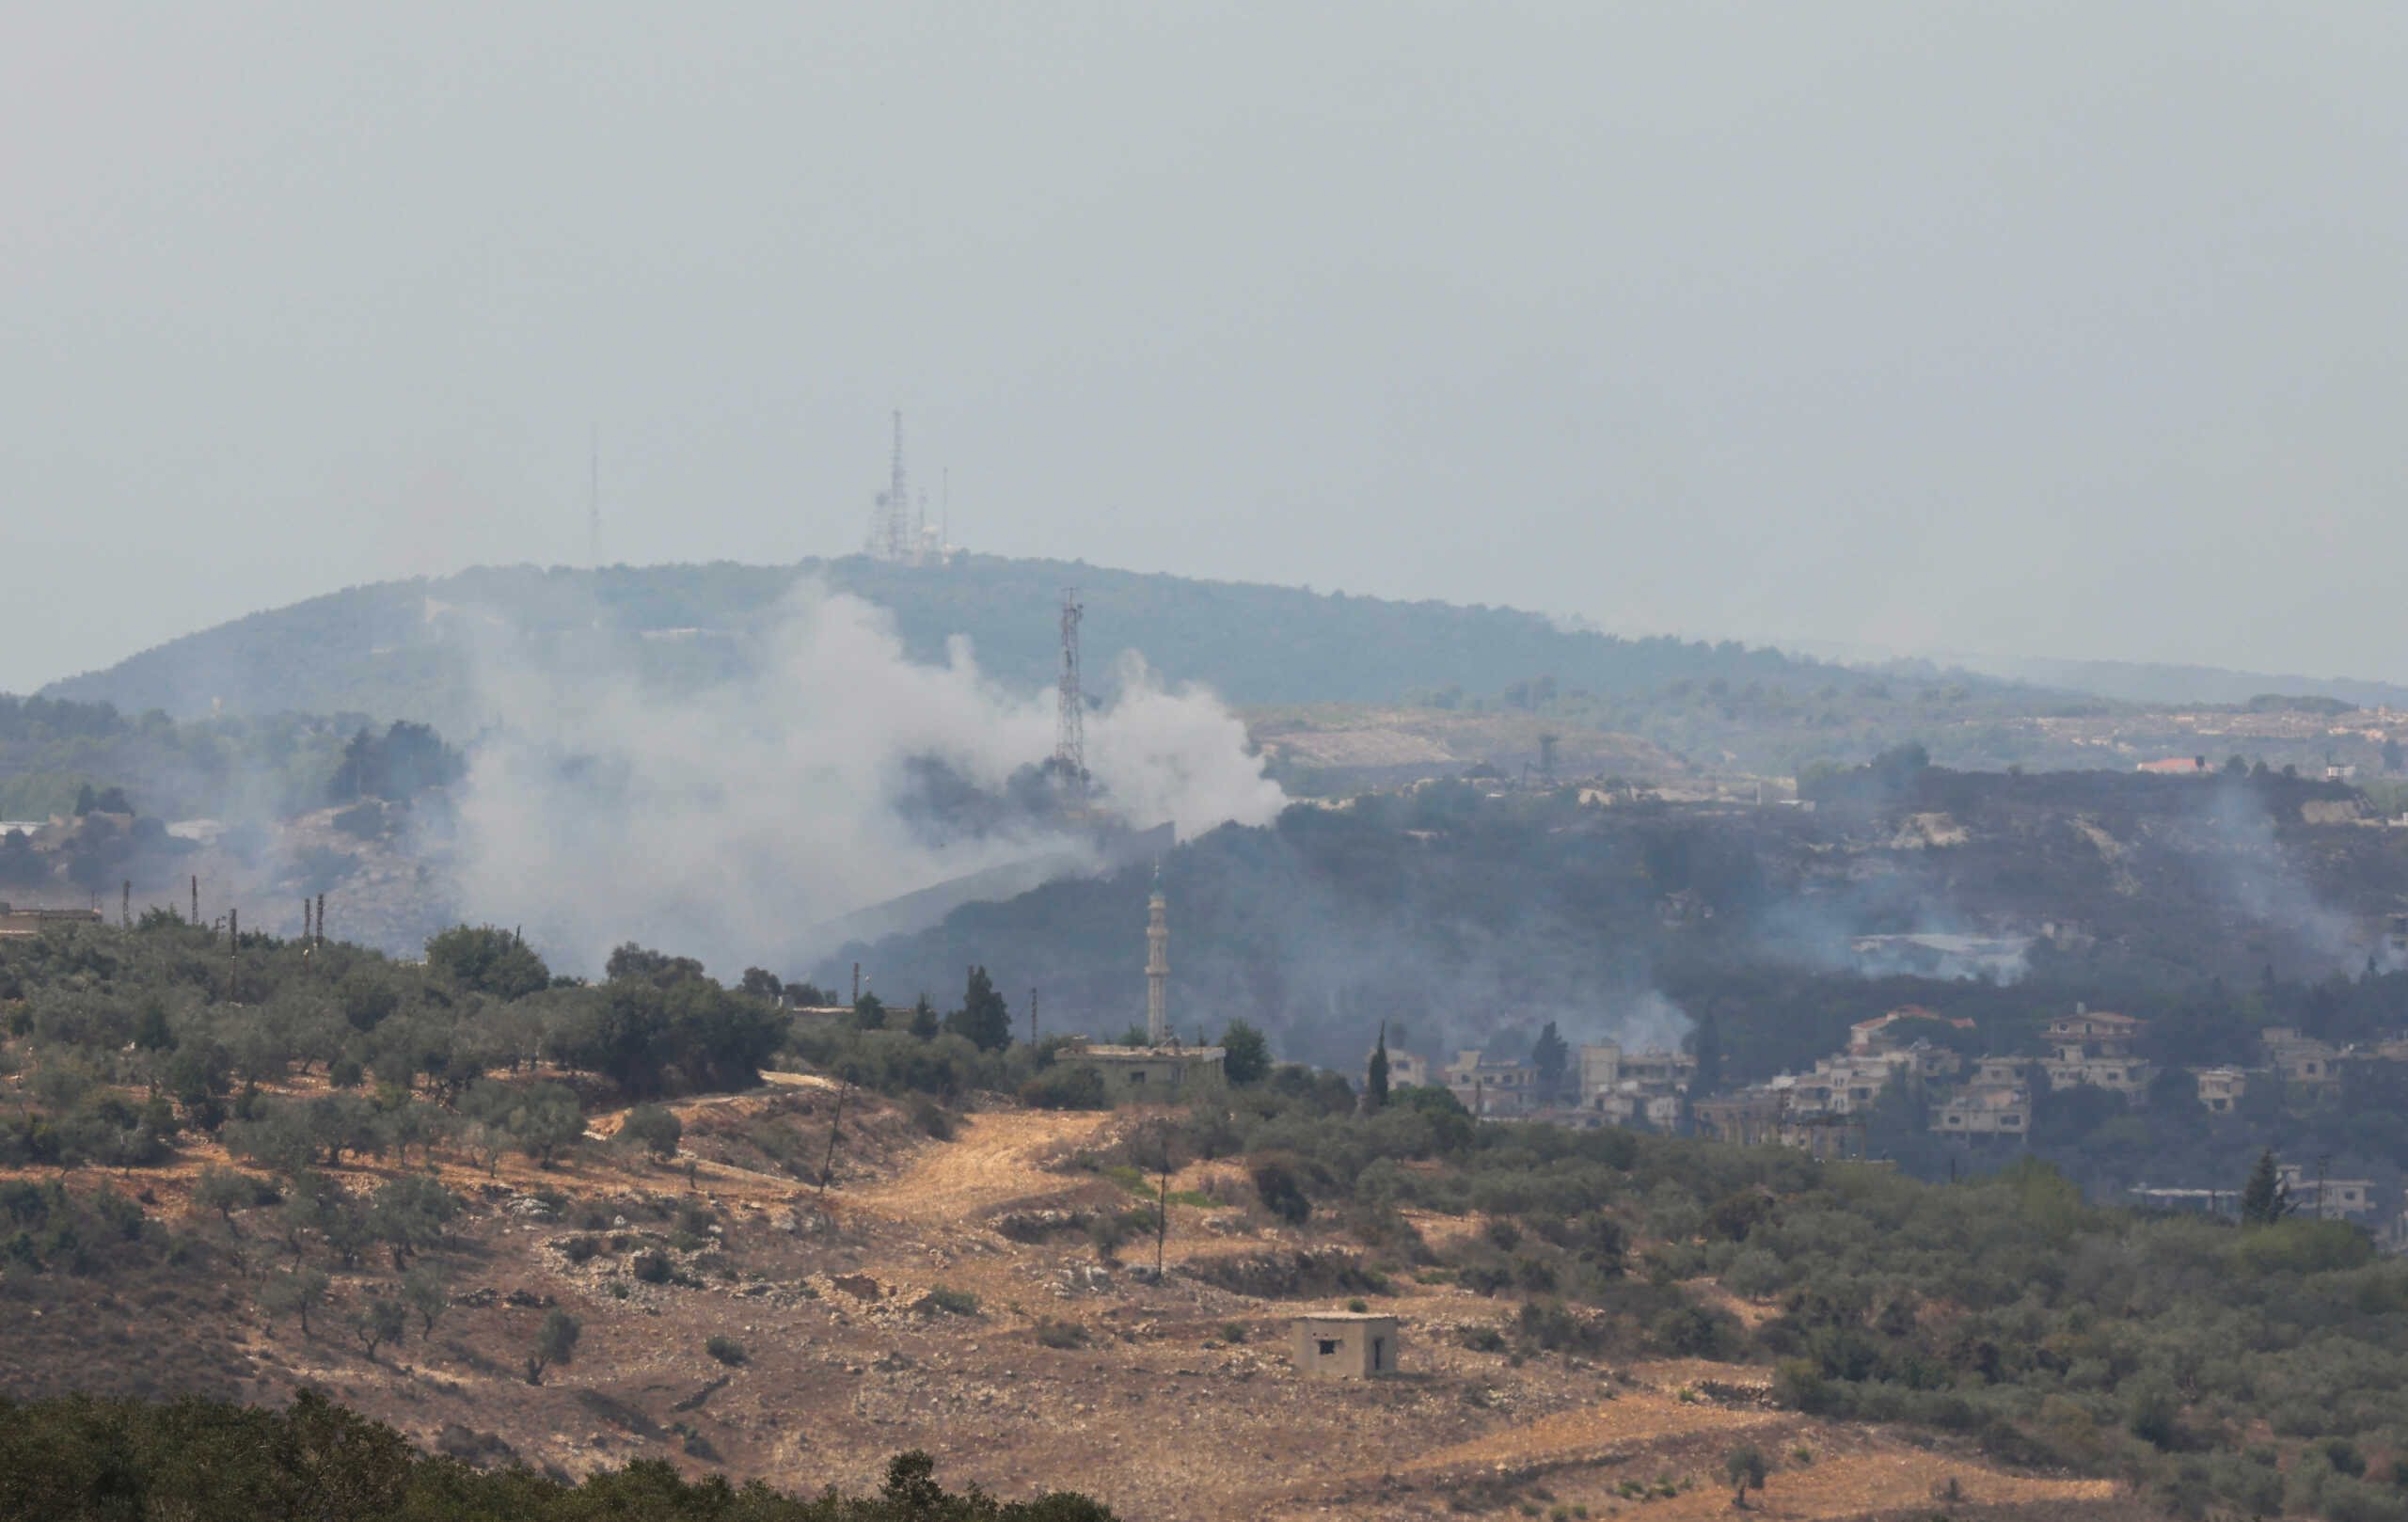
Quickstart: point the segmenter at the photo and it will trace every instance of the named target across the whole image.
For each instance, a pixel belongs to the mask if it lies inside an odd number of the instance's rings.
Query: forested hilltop
[[[683,681],[733,671],[748,659],[748,644],[799,577],[812,576],[890,609],[913,659],[941,661],[950,637],[968,635],[989,674],[1018,689],[1050,686],[1057,662],[1055,614],[1063,589],[1077,586],[1085,610],[1085,654],[1100,673],[1121,649],[1137,648],[1168,681],[1205,683],[1233,704],[1400,703],[1415,696],[1488,698],[1544,682],[1548,692],[1625,698],[1678,684],[1818,684],[1820,668],[1771,649],[1566,630],[1538,613],[1141,574],[1069,563],[964,555],[948,567],[911,568],[857,556],[794,566],[685,565],[595,570],[502,568],[348,589],[189,635],[103,670],[54,682],[43,694],[189,718],[212,713],[356,712],[472,730],[466,634],[473,638],[500,626],[539,641],[607,634],[636,640],[630,655],[650,675]],[[2019,690],[1983,678],[1958,678],[1984,690]]]

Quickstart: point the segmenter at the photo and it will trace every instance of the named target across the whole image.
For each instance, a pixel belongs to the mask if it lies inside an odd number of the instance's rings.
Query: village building
[[[1719,1140],[1740,1146],[1770,1145],[1778,1141],[1781,1123],[1787,1105],[1786,1092],[1767,1085],[1755,1085],[1735,1092],[1694,1102],[1692,1115],[1701,1132]]]
[[[1592,1096],[1616,1089],[1621,1078],[1621,1048],[1617,1042],[1584,1043],[1577,1050],[1576,1059],[1579,1093],[1583,1106],[1588,1106]]]
[[[2306,1037],[2292,1027],[2270,1027],[2259,1037],[2269,1068],[2285,1083],[2324,1087],[2338,1086],[2341,1076],[2341,1068],[2348,1055],[2342,1049],[2317,1038]]]
[[[1891,1027],[1903,1021],[1928,1021],[1970,1032],[1976,1028],[1973,1020],[1961,1017],[1944,1017],[1921,1006],[1904,1006],[1869,1020],[1850,1025],[1849,1054],[1857,1055],[1871,1055],[1904,1044],[1903,1038],[1891,1032]]]
[[[1861,1117],[1823,1114],[1786,1117],[1781,1121],[1774,1139],[1782,1146],[1805,1152],[1818,1161],[1861,1160],[1867,1155],[1867,1127]]]
[[[8,903],[0,903],[0,937],[34,937],[50,928],[77,925],[96,925],[103,922],[103,914],[98,910],[27,908],[12,908]]]
[[[1490,1060],[1479,1050],[1464,1050],[1443,1071],[1445,1085],[1468,1112],[1477,1117],[1527,1115],[1537,1107],[1537,1069],[1520,1061]]]
[[[1182,1086],[1198,1082],[1217,1083],[1223,1078],[1226,1050],[1216,1046],[1181,1047],[1171,1028],[1167,1007],[1167,937],[1166,903],[1158,872],[1149,900],[1147,1023],[1148,1042],[1143,1046],[1099,1044],[1075,1041],[1056,1054],[1056,1062],[1079,1062],[1096,1069],[1103,1079],[1107,1096],[1115,1101],[1170,1094]]]
[[[1387,1049],[1388,1083],[1391,1089],[1411,1086],[1427,1086],[1430,1082],[1430,1067],[1426,1058],[1397,1047]],[[1376,1045],[1367,1051],[1364,1057],[1366,1071],[1373,1054],[1378,1049]]]
[[[1355,1312],[1324,1312],[1297,1315],[1291,1325],[1291,1351],[1298,1370],[1307,1377],[1328,1379],[1371,1378],[1396,1373],[1400,1348],[1400,1320],[1393,1315]]]
[[[1074,1043],[1057,1052],[1056,1062],[1076,1062],[1096,1068],[1103,1077],[1108,1096],[1117,1101],[1151,1095],[1167,1096],[1181,1086],[1199,1081],[1218,1082],[1222,1076],[1226,1053],[1219,1047],[1180,1047],[1175,1040],[1162,1047]]]
[[[2194,1079],[2196,1095],[2202,1106],[2213,1113],[2230,1114],[2246,1094],[2249,1075],[2245,1070],[2227,1066],[2190,1069]]]
[[[2134,1053],[2134,1045],[2147,1023],[2133,1017],[2103,1011],[2092,1011],[2078,1004],[2073,1013],[2052,1019],[2045,1034],[2052,1054],[2040,1064],[2051,1090],[2083,1085],[2113,1090],[2130,1098],[2144,1092],[2156,1069]]]
[[[2318,1218],[2345,1218],[2369,1214],[2374,1211],[2375,1181],[2365,1179],[2316,1178],[2298,1163],[2278,1164],[2278,1173],[2296,1214]]]
[[[1945,1102],[1936,1107],[1929,1128],[1937,1134],[1954,1136],[2020,1139],[2028,1136],[2031,1112],[2031,1094],[2023,1075],[2023,1064],[2016,1058],[1981,1058],[1972,1081],[1955,1086]]]

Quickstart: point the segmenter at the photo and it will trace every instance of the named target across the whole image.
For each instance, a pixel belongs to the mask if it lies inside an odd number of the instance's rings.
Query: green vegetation
[[[683,1134],[683,1122],[673,1112],[657,1104],[646,1103],[634,1106],[623,1118],[618,1134],[657,1160],[666,1161],[674,1158]]]
[[[832,1488],[808,1498],[774,1492],[756,1481],[737,1487],[718,1475],[689,1483],[664,1460],[640,1460],[572,1483],[516,1467],[483,1472],[455,1458],[418,1453],[400,1434],[305,1390],[283,1412],[188,1399],[166,1404],[78,1398],[0,1403],[0,1514],[61,1522],[119,1522],[168,1514],[195,1522],[264,1522],[335,1517],[378,1522],[587,1522],[635,1516],[660,1522],[1112,1522],[1113,1513],[1083,1496],[1058,1491],[1028,1501],[1000,1502],[976,1490],[949,1494],[935,1481],[933,1461],[921,1451],[896,1454],[876,1497],[842,1498]]]
[[[2382,1260],[2356,1228],[2289,1213],[2263,1140],[2227,1158],[2220,1178],[2244,1192],[2247,1224],[2101,1209],[2040,1157],[1943,1187],[1891,1171],[1623,1131],[1475,1124],[1445,1090],[1409,1086],[1367,1109],[1344,1077],[1289,1065],[1205,1096],[1092,1162],[1133,1190],[1199,1159],[1232,1159],[1246,1207],[1319,1233],[1283,1263],[1193,1267],[1245,1292],[1372,1301],[1401,1274],[1459,1285],[1498,1305],[1465,1344],[1524,1358],[1545,1353],[1775,1359],[1779,1399],[1804,1411],[1959,1431],[2000,1455],[2134,1478],[2186,1510],[2312,1511],[2346,1521],[2408,1514],[2388,1479],[2391,1454],[2408,1450],[2408,1265]],[[498,932],[449,932],[455,953],[412,968],[338,943],[308,949],[246,936],[230,960],[223,939],[158,914],[133,930],[75,927],[0,946],[0,982],[17,998],[4,1054],[24,1102],[0,1128],[10,1160],[139,1169],[212,1129],[261,1171],[207,1170],[180,1232],[115,1187],[23,1181],[0,1187],[0,1255],[7,1276],[92,1276],[239,1262],[272,1324],[356,1340],[371,1357],[444,1313],[443,1257],[461,1202],[421,1172],[404,1170],[363,1196],[328,1177],[363,1154],[410,1160],[438,1146],[547,1160],[584,1143],[576,1089],[532,1064],[564,1064],[578,1084],[628,1095],[749,1084],[781,1041],[852,1082],[949,1102],[1066,1071],[1055,1045],[981,1048],[961,1021],[932,1035],[784,1014],[761,995],[721,988],[689,959],[623,945],[598,986],[494,980],[520,948]],[[2028,989],[1887,982],[1693,966],[1677,971],[1714,1017],[1735,1077],[1782,1039],[1825,1041],[1905,994],[1988,1027],[1981,1039],[2024,1040],[2046,1007]],[[2166,1030],[2196,1043],[2244,1039],[2277,1017],[2337,1035],[2384,1027],[2408,997],[2408,978],[2382,976],[2158,994]],[[657,1235],[613,1227],[609,1210],[540,1191],[526,1213],[567,1221],[568,1256],[627,1253],[635,1283],[686,1283],[730,1266],[707,1253],[711,1214],[695,1205]],[[2397,1097],[2344,1084],[2332,1104],[2234,1124],[2366,1129]],[[554,1308],[517,1355],[531,1384],[578,1355],[579,1322]],[[1151,1203],[1088,1220],[1101,1253],[1160,1225]],[[1771,1311],[1754,1329],[1687,1286],[1706,1277]],[[1479,1216],[1479,1229],[1425,1241],[1407,1212]],[[656,1149],[667,1113],[637,1108],[629,1142]],[[1078,1347],[1085,1331],[1049,1321],[1035,1332],[1045,1346]],[[2206,1157],[2240,1144],[2200,1114]],[[264,1092],[303,1075],[335,1080],[298,1098]],[[938,1291],[930,1310],[974,1315],[975,1299]],[[2175,1105],[2148,1121],[2171,1134],[2191,1111]]]
[[[1456,1283],[1520,1304],[1495,1327],[1473,1327],[1464,1339],[1475,1350],[1776,1359],[1778,1399],[1811,1413],[1962,1431],[2001,1457],[2132,1477],[2188,1512],[2297,1510],[2347,1519],[2408,1515],[2408,1500],[2350,1467],[2363,1451],[2408,1451],[2408,1264],[2378,1259],[2365,1233],[2344,1223],[2283,1216],[2251,1227],[2197,1215],[2162,1218],[2092,1206],[2062,1173],[2035,1160],[1954,1185],[1925,1184],[1888,1170],[1616,1131],[1575,1132],[1547,1126],[1469,1126],[1449,1100],[1362,1115],[1264,1086],[1195,1112],[1181,1135],[1184,1154],[1246,1157],[1264,1208],[1287,1213],[1289,1190],[1378,1254],[1445,1269]],[[1487,1229],[1433,1249],[1399,1215],[1400,1207],[1483,1215]],[[1703,1276],[1776,1308],[1754,1332],[1680,1288]]]

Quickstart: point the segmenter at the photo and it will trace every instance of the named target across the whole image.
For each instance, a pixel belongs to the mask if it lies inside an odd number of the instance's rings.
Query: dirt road
[[[1121,1118],[1112,1112],[994,1111],[963,1117],[954,1142],[929,1150],[895,1181],[846,1196],[848,1202],[904,1219],[957,1224],[972,1221],[1014,1199],[1059,1191],[1070,1182],[1044,1165],[1066,1150],[1099,1144]]]

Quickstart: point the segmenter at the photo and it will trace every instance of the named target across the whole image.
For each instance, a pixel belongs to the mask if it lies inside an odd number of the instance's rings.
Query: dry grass
[[[1515,1363],[1459,1347],[1450,1329],[1511,1308],[1455,1289],[1400,1282],[1386,1308],[1405,1317],[1404,1377],[1372,1384],[1306,1384],[1288,1367],[1285,1321],[1304,1306],[1253,1299],[1176,1274],[1157,1286],[1122,1268],[1091,1282],[1094,1248],[1075,1234],[1027,1245],[991,1229],[999,1213],[1043,1205],[1126,1209],[1135,1198],[1110,1179],[1059,1165],[1072,1151],[1103,1149],[1133,1116],[994,1110],[967,1117],[952,1143],[932,1143],[910,1126],[909,1107],[848,1098],[845,1131],[857,1158],[827,1194],[742,1160],[745,1127],[780,1126],[824,1144],[829,1093],[806,1077],[781,1075],[758,1093],[678,1104],[695,1172],[589,1145],[547,1170],[506,1157],[494,1176],[437,1150],[437,1175],[470,1203],[450,1258],[463,1295],[429,1340],[418,1329],[370,1362],[340,1331],[342,1310],[390,1281],[378,1263],[342,1276],[313,1338],[260,1321],[247,1280],[222,1252],[137,1286],[102,1287],[52,1276],[6,1285],[20,1334],[0,1344],[0,1387],[20,1394],[82,1385],[281,1400],[304,1382],[323,1387],[427,1443],[494,1439],[524,1461],[574,1472],[642,1455],[802,1487],[874,1488],[886,1455],[909,1446],[930,1450],[947,1479],[1014,1497],[1038,1484],[1088,1490],[1133,1518],[1444,1517],[1457,1504],[1516,1517],[1525,1504],[1677,1516],[1728,1514],[1720,1455],[1739,1440],[1781,1455],[1806,1445],[1814,1464],[1782,1463],[1754,1506],[1769,1517],[1929,1516],[1933,1489],[1954,1479],[1968,1509],[2046,1506],[2064,1515],[2107,1515],[2116,1499],[2104,1483],[2018,1476],[1877,1430],[1818,1422],[1749,1400],[1682,1400],[1682,1388],[1762,1384],[1766,1371],[1683,1361],[1614,1370],[1554,1356]],[[1165,1261],[1325,1244],[1231,1211],[1177,1210]],[[527,1386],[519,1363],[549,1299],[584,1320],[577,1362]],[[177,1213],[199,1167],[223,1154],[197,1143],[171,1166],[135,1175],[161,1213]],[[510,1197],[554,1189],[629,1227],[597,1229],[516,1213]],[[1173,1185],[1230,1197],[1242,1193],[1234,1168],[1222,1162],[1181,1169]],[[625,1270],[637,1248],[668,1253],[690,1283],[636,1283]],[[1665,1475],[1692,1483],[1670,1498],[1625,1499],[1622,1483]],[[666,1245],[696,1209],[721,1229],[696,1248]],[[1413,1224],[1434,1242],[1479,1224],[1417,1213]],[[254,1274],[273,1250],[261,1219],[239,1242]],[[1079,1324],[1084,1345],[1040,1346],[1040,1323]],[[713,1337],[742,1342],[750,1357],[733,1369],[709,1356]],[[398,1171],[389,1162],[341,1170],[360,1190]],[[937,1290],[976,1296],[972,1315],[931,1309]],[[717,1460],[694,1457],[673,1422],[699,1432]],[[560,1249],[579,1235],[597,1244],[583,1262]],[[1126,1247],[1125,1263],[1151,1263],[1150,1242]],[[83,1170],[69,1186],[97,1188],[104,1175]]]

